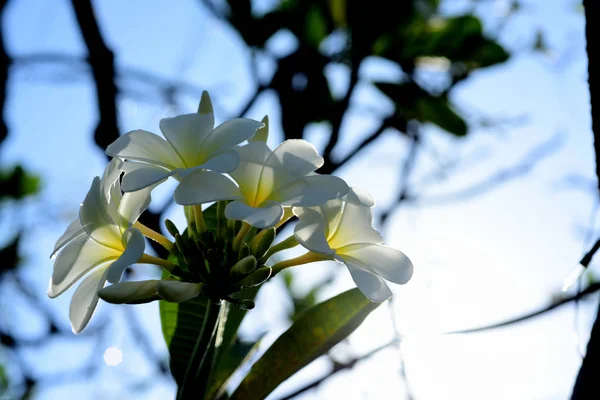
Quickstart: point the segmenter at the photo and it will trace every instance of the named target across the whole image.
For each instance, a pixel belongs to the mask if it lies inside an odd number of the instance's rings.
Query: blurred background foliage
[[[255,90],[238,112],[244,116],[264,92],[274,93],[280,103],[281,127],[286,139],[304,138],[310,125],[314,123],[324,124],[329,128],[321,151],[326,163],[319,172],[333,173],[353,160],[358,153],[380,139],[386,131],[407,139],[409,146],[403,165],[397,170],[400,182],[395,202],[381,213],[381,223],[402,202],[413,197],[406,183],[422,141],[422,128],[434,125],[459,142],[474,129],[504,125],[507,121],[473,117],[474,113],[461,108],[453,102],[455,88],[477,72],[505,63],[514,54],[499,42],[497,33],[485,28],[476,8],[486,0],[468,1],[471,11],[460,15],[448,15],[441,12],[442,0],[413,0],[360,2],[343,0],[284,0],[274,3],[267,12],[257,12],[255,3],[248,0],[206,0],[196,2],[215,18],[226,23],[244,43],[251,57],[247,70],[255,81]],[[77,379],[92,380],[101,372],[99,357],[94,357],[77,370],[43,377],[33,371],[23,359],[24,352],[44,346],[57,337],[64,341],[76,340],[63,323],[56,322],[55,312],[42,297],[46,294],[31,291],[26,283],[25,273],[19,270],[21,255],[19,243],[25,230],[5,240],[0,251],[0,293],[10,288],[18,291],[38,314],[43,316],[47,325],[43,335],[34,338],[22,335],[10,320],[0,319],[0,398],[45,398],[39,387]],[[87,50],[86,59],[74,59],[61,54],[47,54],[25,59],[13,58],[6,48],[4,36],[0,38],[0,105],[3,113],[2,138],[11,136],[10,123],[5,118],[12,68],[25,63],[85,65],[85,73],[93,78],[98,119],[94,132],[80,132],[93,138],[99,149],[104,150],[119,134],[120,118],[118,98],[128,89],[127,77],[151,81],[151,74],[143,71],[125,71],[116,61],[120,56],[105,40],[91,0],[72,0],[71,7]],[[38,193],[43,182],[33,173],[16,164],[4,168],[0,174],[0,206],[9,210],[8,204],[21,201]],[[319,299],[319,291],[334,279],[327,276],[308,290],[297,291],[294,274],[282,274],[291,305],[287,316],[291,322]],[[334,150],[350,131],[344,127],[351,113],[363,113],[378,121],[373,128],[354,137],[351,149],[342,155]],[[137,345],[144,348],[145,357],[156,366],[155,374],[168,377],[167,360],[151,351],[144,332],[134,321],[129,325]],[[157,90],[156,99],[166,106],[175,104],[175,94],[179,91],[195,92],[196,88],[183,82],[169,84],[155,80]],[[389,113],[360,104],[359,88],[375,88],[395,106]],[[375,59],[397,70],[399,78],[394,81],[373,79],[361,72],[362,65]],[[534,151],[533,158],[494,179],[499,182],[519,176],[556,147],[554,142]],[[153,229],[160,229],[161,216],[171,204],[169,200],[163,207],[147,213],[141,221]],[[283,34],[296,45],[282,54],[274,54],[269,45],[273,38]],[[329,73],[332,68],[347,71],[348,79],[343,90],[336,90]],[[521,2],[514,0],[495,26],[502,26],[521,11]],[[536,31],[533,46],[518,51],[548,52],[543,32]],[[98,328],[88,330],[82,337],[100,341],[110,325],[100,324]],[[233,345],[239,348],[240,359],[246,357],[256,342],[240,339]],[[334,372],[352,367],[357,360],[336,361]],[[271,74],[261,72],[261,61],[267,58],[273,66]],[[0,16],[13,1],[0,0]],[[130,387],[144,388],[147,382],[133,381]],[[51,249],[38,249],[49,253]]]

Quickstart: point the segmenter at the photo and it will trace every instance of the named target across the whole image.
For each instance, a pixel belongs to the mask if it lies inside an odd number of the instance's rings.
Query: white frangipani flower
[[[323,165],[324,160],[309,142],[302,140],[287,140],[272,151],[261,139],[236,149],[240,159],[240,164],[235,170],[229,173],[237,185],[225,176],[211,171],[197,171],[190,174],[178,187],[175,192],[175,201],[179,204],[186,205],[199,204],[221,200],[232,200],[225,209],[225,216],[231,220],[243,220],[251,225],[262,229],[275,226],[281,219],[284,213],[284,207],[320,205],[331,199],[339,198],[348,192],[348,185],[341,179],[334,176],[317,174],[313,172]]]
[[[79,218],[72,222],[56,244],[52,255],[59,252],[56,258],[48,292],[49,297],[54,298],[63,293],[84,275],[93,270],[83,281],[74,294],[70,308],[70,319],[73,331],[78,334],[88,323],[95,309],[98,299],[97,293],[104,285],[106,280],[118,282],[123,271],[129,266],[139,261],[144,254],[145,240],[141,232],[132,226],[149,204],[151,188],[122,195],[119,183],[122,162],[115,158],[106,168],[103,178],[96,177],[80,209]]]
[[[384,279],[399,284],[407,283],[413,274],[413,266],[408,257],[398,250],[382,245],[383,238],[372,226],[372,209],[374,202],[370,195],[351,187],[350,192],[341,199],[331,200],[319,207],[301,208],[296,207],[292,210],[299,217],[299,221],[295,227],[294,236],[301,245],[315,253],[332,255],[334,259],[346,265],[354,281],[363,294],[375,302],[381,302],[393,295]]]
[[[212,103],[207,92],[203,92],[198,113],[180,115],[172,118],[165,118],[160,121],[160,128],[166,140],[155,134],[142,130],[135,130],[121,136],[107,148],[106,155],[129,161],[123,166],[125,173],[121,189],[125,192],[136,191],[161,182],[172,176],[179,180],[183,180],[192,172],[199,169],[208,169],[220,172],[229,172],[236,168],[239,162],[239,158],[233,147],[250,138],[263,124],[252,119],[238,118],[230,120],[214,128],[214,119]]]

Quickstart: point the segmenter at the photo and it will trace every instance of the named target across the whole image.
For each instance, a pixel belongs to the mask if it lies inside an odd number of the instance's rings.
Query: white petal
[[[172,169],[184,167],[182,161],[169,144],[159,136],[144,130],[135,130],[121,136],[106,148],[106,154],[113,157],[118,157],[122,159],[142,161],[164,167],[168,169]]]
[[[311,207],[325,204],[327,201],[341,197],[347,194],[349,189],[345,182],[340,178],[328,175],[320,175],[314,174],[301,179],[305,182],[305,186],[300,195],[282,202],[284,206],[296,206]],[[276,188],[274,194],[280,192]]]
[[[385,279],[398,284],[404,284],[408,282],[412,276],[413,272],[413,265],[407,256],[399,250],[378,244],[364,243],[359,243],[337,249],[337,254],[346,262],[362,268],[366,270],[377,274]]]
[[[183,205],[201,204],[214,201],[238,199],[241,195],[239,188],[228,178],[218,173],[210,171],[198,170],[185,177],[180,183],[175,191],[174,196],[176,203]]]
[[[134,228],[127,229],[123,235],[125,243],[125,250],[117,260],[110,265],[107,275],[107,280],[111,283],[115,283],[119,282],[122,274],[125,269],[138,261],[143,254],[145,249],[145,242],[143,234],[138,230]]]
[[[184,162],[186,167],[192,167],[197,165],[199,160],[199,153],[201,152],[202,144],[207,136],[211,133],[213,127],[214,121],[212,114],[204,114],[194,113],[181,115],[171,118],[165,118],[160,121],[159,125],[162,132],[166,139]]]
[[[267,163],[275,172],[274,181],[274,187],[282,187],[291,181],[305,176],[313,172],[323,165],[324,161],[322,157],[318,155],[317,151],[314,146],[305,140],[297,139],[293,139],[285,141],[278,146],[268,158]]]
[[[341,213],[334,226],[330,226],[330,234],[328,241],[333,248],[338,248],[356,243],[383,243],[383,238],[372,225],[372,214],[371,207],[366,205],[359,196],[357,196],[353,189],[345,196]]]
[[[258,192],[259,184],[264,175],[266,177],[265,182],[268,180],[272,183],[273,172],[271,167],[265,167],[266,160],[272,152],[268,146],[263,142],[253,142],[235,149],[240,158],[240,163],[238,167],[228,175],[233,177],[236,182],[239,186],[242,193],[247,202],[251,204],[260,204],[261,200],[257,197],[268,197],[272,188],[265,184],[262,185],[260,196]]]
[[[80,208],[79,218],[84,229],[93,239],[104,245],[118,249],[122,247],[120,239],[121,235],[119,228],[106,209],[107,206],[104,195],[101,191],[100,179],[95,177],[88,193]]]
[[[217,127],[204,138],[202,145],[202,154],[209,155],[204,162],[214,155],[230,149],[234,146],[239,144],[251,137],[257,130],[263,126],[262,123],[254,120],[242,118],[237,118],[225,122]]]
[[[78,237],[86,234],[86,233],[81,224],[78,217],[73,221],[71,222],[65,231],[57,241],[50,257],[52,258],[61,248],[70,242]]]
[[[158,280],[145,280],[147,281],[123,282],[105,287],[99,291],[99,297],[110,303],[117,304],[137,304],[142,303],[156,299],[157,295],[157,288]]]
[[[259,208],[252,207],[240,201],[233,201],[228,204],[225,210],[225,217],[231,220],[241,220],[245,221],[251,225],[261,229],[269,228],[275,226],[281,219],[284,211],[282,205],[272,202],[268,202]]]
[[[200,293],[200,286],[197,284],[186,282],[160,280],[157,286],[157,290],[160,297],[169,302],[182,302],[197,297]]]
[[[133,192],[125,193],[120,204],[118,209],[119,217],[119,224],[122,233],[133,225],[144,211],[147,209],[151,201],[151,192],[155,186],[151,186],[144,189]]]
[[[304,178],[289,182],[286,186],[275,189],[272,192],[267,198],[266,201],[274,201],[281,204],[286,207],[291,207],[299,204],[303,198],[308,188],[308,184]]]
[[[161,167],[150,164],[130,162],[126,162],[123,166],[125,173],[121,185],[121,189],[124,192],[134,192],[165,181],[169,177],[180,171],[180,169],[169,170]]]
[[[48,290],[48,296],[52,298],[57,297],[69,288],[86,273],[101,264],[107,263],[117,259],[121,254],[121,252],[102,245],[93,240],[86,235],[82,235],[71,242],[59,253],[55,261],[53,271]]]
[[[105,169],[103,175],[101,179],[101,190],[105,197],[107,203],[111,202],[118,204],[121,198],[121,193],[119,179],[122,173],[123,161],[117,158],[113,158],[109,163]]]
[[[296,225],[294,231],[294,235],[300,244],[309,250],[319,253],[326,254],[331,254],[335,252],[329,247],[326,238],[326,222],[322,215],[314,210],[307,208],[298,211],[299,217],[299,221]]]
[[[237,152],[233,150],[229,150],[217,155],[209,160],[209,161],[202,165],[202,168],[211,170],[222,173],[228,173],[236,169],[240,162],[240,158]]]
[[[376,275],[370,272],[355,266],[350,263],[345,263],[351,275],[359,290],[367,297],[371,300],[378,303],[385,301],[393,295],[391,291],[383,279]]]
[[[352,187],[349,192],[345,199],[347,201],[357,204],[361,204],[368,207],[375,207],[375,201],[371,195],[365,190],[357,187]]]
[[[69,316],[73,332],[76,334],[80,333],[87,325],[91,318],[96,308],[98,301],[98,291],[103,288],[106,281],[106,275],[107,267],[101,267],[93,271],[79,286],[74,294],[70,304]]]

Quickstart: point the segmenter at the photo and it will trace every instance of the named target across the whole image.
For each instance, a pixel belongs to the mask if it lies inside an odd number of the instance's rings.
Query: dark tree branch
[[[7,95],[7,89],[9,69],[11,65],[11,59],[5,49],[3,32],[0,26],[0,144],[5,139],[8,134],[8,128],[6,122],[4,113],[5,107],[5,102]],[[9,0],[0,0],[0,19],[2,16],[5,8]]]
[[[326,165],[331,163],[331,154],[335,146],[339,140],[340,131],[342,123],[348,109],[352,95],[359,79],[358,70],[359,72],[360,60],[354,59],[352,63],[350,75],[350,80],[348,90],[344,98],[340,102],[335,104],[335,111],[331,118],[332,130],[328,141],[323,152],[323,156]]]
[[[571,296],[562,299],[550,305],[538,310],[501,322],[474,328],[445,332],[445,334],[460,334],[475,333],[500,328],[526,321],[545,314],[562,306],[579,300],[587,296],[600,290],[600,283],[594,283],[589,285],[586,289]]]
[[[167,78],[139,68],[124,66],[119,66],[115,64],[117,82],[125,80],[152,86],[163,93],[168,90],[177,92],[200,98],[203,89],[193,84],[182,81]],[[88,61],[78,56],[65,53],[51,52],[35,52],[37,53],[26,54],[13,57],[12,66],[19,68],[41,65],[58,65],[74,67],[81,67],[87,70],[89,67]],[[118,94],[124,91],[124,83],[119,83]]]
[[[279,400],[289,400],[301,394],[318,386],[325,381],[335,374],[339,372],[353,368],[357,363],[368,358],[385,349],[397,345],[399,342],[398,338],[391,341],[374,349],[371,351],[359,357],[354,358],[346,362],[342,363],[334,362],[333,368],[331,372],[327,375],[299,389],[292,393],[287,395]]]
[[[599,42],[597,40],[599,34],[595,30],[595,18],[600,10],[597,0],[584,0],[586,23],[586,34],[588,61],[588,77],[590,96],[590,103],[592,122],[592,130],[594,138],[594,145],[596,160],[596,173],[598,180],[598,187],[600,191],[600,109],[598,105],[600,101],[600,87],[597,80],[597,70],[600,65],[598,59],[600,52]],[[574,386],[571,399],[575,400],[592,399],[598,398],[600,391],[597,385],[597,373],[600,369],[600,306],[592,329],[585,356]],[[593,250],[598,248],[598,241]],[[587,261],[591,260],[592,254]]]
[[[114,54],[104,42],[90,0],[72,0],[72,4],[80,30],[88,51],[88,59],[91,67],[96,89],[99,115],[99,121],[95,130],[94,139],[97,145],[104,150],[115,140],[119,137],[118,121],[116,104],[117,96],[117,88],[115,82]]]
[[[534,148],[521,160],[516,164],[497,171],[490,176],[476,183],[452,193],[433,195],[406,193],[404,200],[410,202],[417,202],[429,205],[445,205],[459,201],[464,201],[483,194],[498,187],[503,184],[523,176],[531,172],[539,163],[543,159],[548,157],[554,153],[564,144],[563,135],[559,133],[555,135],[547,141]]]
[[[410,146],[407,155],[403,161],[400,173],[399,189],[399,194],[395,203],[389,207],[386,211],[381,214],[380,221],[383,225],[384,224],[392,211],[398,207],[402,202],[406,200],[408,196],[410,176],[414,168],[419,147],[420,141],[419,123],[416,121],[409,121],[407,128],[407,135],[410,139]]]
[[[364,149],[381,135],[386,128],[390,127],[389,122],[386,118],[382,123],[375,131],[365,138],[357,145],[354,148],[348,155],[341,160],[337,162],[331,160],[323,165],[319,171],[319,173],[324,174],[330,174],[339,168],[347,163],[357,155],[360,151]]]

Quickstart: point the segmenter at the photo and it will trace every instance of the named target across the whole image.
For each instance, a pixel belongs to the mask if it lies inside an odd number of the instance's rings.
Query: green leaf
[[[231,377],[258,349],[260,342],[260,340],[256,342],[246,342],[236,339],[226,352],[226,356],[222,357],[219,364],[213,371],[210,383],[205,394],[206,399],[220,398],[225,391],[226,385]]]
[[[178,384],[182,384],[195,345],[199,335],[201,333],[209,301],[206,297],[200,296],[193,299],[180,303],[171,303],[160,299],[159,306],[163,333],[170,355],[170,361],[171,373]]]
[[[352,333],[379,304],[373,303],[362,295],[358,289],[352,289],[322,303],[308,310],[286,332],[282,334],[255,364],[231,397],[232,400],[241,399],[248,400],[263,399],[281,383],[308,364],[320,356],[325,354],[335,345]]]
[[[457,136],[465,136],[468,132],[468,128],[466,123],[461,116],[454,111],[445,95],[434,96],[422,89],[416,84],[412,82],[399,84],[381,83],[375,83],[376,87],[382,91],[387,96],[396,104],[396,112],[406,120],[415,119],[421,122],[430,122],[451,133]]]

